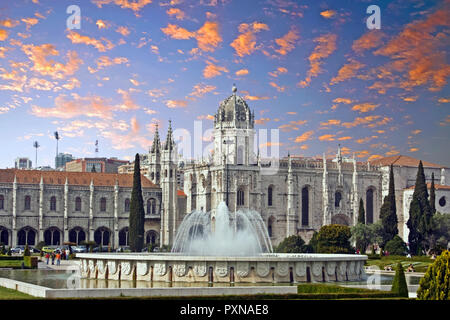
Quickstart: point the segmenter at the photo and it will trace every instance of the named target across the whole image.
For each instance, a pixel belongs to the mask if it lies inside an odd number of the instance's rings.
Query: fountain
[[[183,253],[189,255],[199,255],[203,256],[208,255],[235,256],[253,256],[263,253],[272,252],[272,247],[271,242],[263,221],[259,213],[252,210],[238,211],[233,215],[230,213],[225,203],[221,202],[217,208],[215,215],[213,214],[200,211],[194,211],[185,217],[179,228],[173,245],[172,252],[177,253]]]
[[[163,281],[173,283],[184,283],[188,286],[194,283],[277,283],[343,281],[360,281],[365,275],[363,265],[368,256],[349,254],[290,254],[272,253],[272,246],[264,223],[259,213],[251,210],[241,210],[231,214],[223,201],[216,209],[209,213],[194,211],[186,216],[179,227],[170,253],[81,253],[76,255],[80,260],[81,278],[122,280]]]

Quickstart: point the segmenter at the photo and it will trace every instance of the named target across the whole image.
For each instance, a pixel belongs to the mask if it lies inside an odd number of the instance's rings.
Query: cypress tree
[[[400,297],[408,297],[408,289],[406,281],[406,279],[403,268],[401,263],[400,262],[397,264],[396,271],[391,290],[391,292],[397,293]]]
[[[431,221],[432,215],[432,211],[428,197],[428,193],[422,161],[420,161],[412,200],[410,205],[409,218],[407,225],[410,230],[408,240],[411,252],[417,254],[421,254],[421,250],[426,246],[426,239],[432,235]]]
[[[382,222],[383,230],[383,241],[382,245],[383,247],[386,243],[394,238],[394,236],[398,234],[398,222],[396,210],[395,189],[394,178],[393,167],[391,164],[390,168],[389,179],[389,191],[388,195],[384,198],[384,202],[380,210],[380,217]]]
[[[145,214],[143,200],[141,183],[140,166],[140,159],[139,154],[136,154],[135,159],[133,185],[132,193],[130,203],[129,226],[129,238],[130,250],[133,252],[141,252],[144,244],[144,216]]]
[[[358,223],[366,224],[365,223],[365,215],[364,204],[362,198],[360,198],[359,206],[358,217]]]
[[[430,190],[430,204],[432,212],[433,215],[436,211],[435,200],[436,199],[435,190],[434,177],[434,173],[432,173],[432,178]]]

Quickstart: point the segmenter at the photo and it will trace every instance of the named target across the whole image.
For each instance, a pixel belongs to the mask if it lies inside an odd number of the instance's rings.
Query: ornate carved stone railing
[[[244,283],[278,283],[301,282],[343,281],[352,281],[361,280],[364,276],[364,262],[368,256],[362,255],[327,254],[265,254],[249,257],[186,256],[181,254],[165,253],[81,253],[76,255],[80,260],[81,278],[124,280],[180,282],[202,282],[225,283],[229,282]]]

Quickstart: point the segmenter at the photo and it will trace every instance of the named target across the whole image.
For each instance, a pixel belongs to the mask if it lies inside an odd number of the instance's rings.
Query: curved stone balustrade
[[[99,279],[130,280],[179,282],[213,282],[260,283],[314,282],[331,281],[354,281],[364,278],[364,262],[368,257],[364,255],[338,254],[264,254],[249,257],[239,256],[230,257],[212,256],[189,256],[181,254],[165,253],[80,253],[75,255],[80,259],[81,278]]]

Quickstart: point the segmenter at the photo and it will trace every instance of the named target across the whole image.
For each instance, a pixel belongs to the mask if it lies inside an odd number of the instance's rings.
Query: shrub
[[[7,253],[8,256],[12,256],[11,246],[10,248],[9,246]]]
[[[401,255],[406,255],[407,251],[408,251],[406,243],[397,235],[395,235],[393,239],[387,242],[385,247],[385,251],[389,252],[390,255],[398,255],[403,256]]]
[[[447,250],[437,257],[433,264],[429,266],[424,276],[420,281],[419,286],[417,293],[417,298],[420,300],[450,300],[450,252]]]
[[[408,289],[406,281],[406,279],[403,268],[401,263],[399,262],[397,265],[395,274],[391,290],[391,292],[397,293],[399,296],[404,297],[408,297]]]
[[[303,253],[307,252],[307,248],[304,241],[301,237],[296,235],[292,235],[292,236],[286,238],[276,247],[275,252],[282,253]]]
[[[354,253],[350,244],[351,233],[349,227],[343,225],[334,224],[322,226],[314,240],[315,251],[318,253]]]
[[[28,244],[25,246],[24,255],[25,256],[31,256],[31,255]]]
[[[37,257],[31,256],[24,256],[23,258],[23,262],[25,267],[28,268],[34,269],[38,267],[38,261]]]

